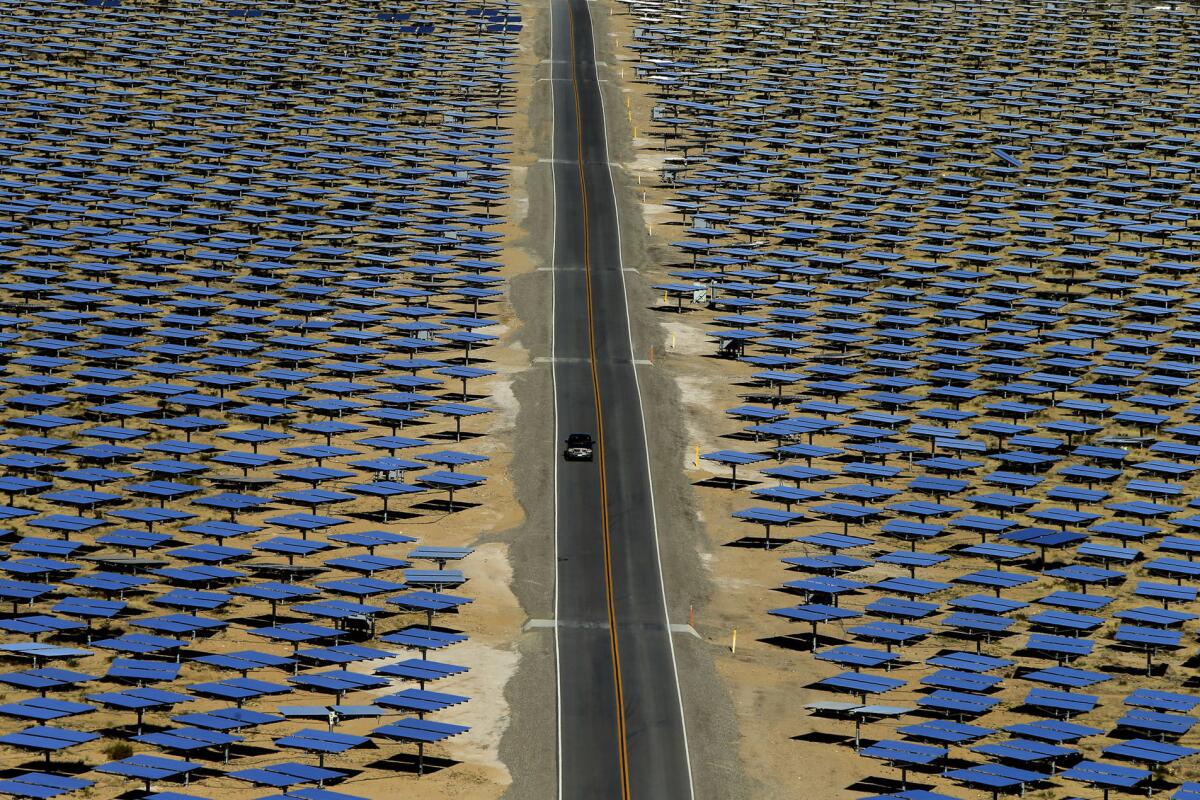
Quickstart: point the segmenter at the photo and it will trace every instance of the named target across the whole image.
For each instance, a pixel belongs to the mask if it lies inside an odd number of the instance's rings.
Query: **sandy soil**
[[[777,587],[798,575],[787,573],[778,558],[803,552],[797,544],[769,553],[738,541],[745,536],[761,536],[761,528],[731,519],[730,512],[754,504],[746,492],[706,488],[685,491],[699,537],[696,547],[710,589],[688,599],[707,655],[713,659],[721,682],[717,692],[732,697],[740,772],[748,783],[747,796],[766,800],[847,798],[885,789],[899,773],[856,756],[847,737],[850,724],[807,717],[802,706],[815,700],[848,699],[808,688],[813,682],[842,670],[795,652],[808,642],[787,635],[804,633],[764,614],[766,608],[797,604],[801,599]],[[696,459],[697,453],[742,446],[726,436],[739,426],[720,410],[744,402],[750,369],[715,357],[713,344],[703,335],[715,314],[699,310],[680,315],[661,311],[654,370],[674,384],[672,393],[682,398],[683,419],[661,468],[666,476],[681,467],[691,485],[729,476],[726,469]],[[669,155],[659,139],[648,135],[654,88],[644,83],[629,83],[627,124],[639,131],[625,165],[638,209],[652,232],[643,273],[649,283],[669,280],[667,272],[685,262],[667,243],[684,237],[679,215],[663,204],[673,194],[662,185],[660,172]],[[1119,699],[1143,682],[1144,660],[1139,654],[1111,647],[1112,622],[1092,637],[1100,644],[1093,655],[1072,664],[1082,669],[1104,669],[1115,678],[1086,692],[1100,696],[1100,707],[1086,718],[1086,724],[1110,728],[1123,709]],[[1015,710],[1026,685],[1007,682],[1002,705],[982,723],[995,728],[1029,718]],[[1027,588],[1005,592],[1005,597],[1027,602],[1056,590],[1073,590],[1068,583],[1043,579]],[[917,663],[948,647],[945,638],[933,637],[925,644],[905,648],[905,663]],[[610,22],[617,41],[628,42],[637,23],[620,9]],[[1166,681],[1156,672],[1155,688],[1170,689],[1191,673],[1180,665],[1175,657]],[[921,577],[937,581],[965,572],[964,561],[957,557],[952,566],[921,571]],[[830,522],[801,524],[778,534],[787,538],[833,529]],[[918,696],[911,683],[908,689],[887,694],[880,702],[909,707]],[[937,539],[938,551],[978,542],[978,537],[958,533]],[[1106,591],[1119,597],[1104,613],[1148,604],[1126,592]],[[880,565],[852,576],[867,582],[903,572]],[[867,738],[894,738],[894,724],[879,723],[863,729]],[[761,486],[776,483],[751,469],[739,469],[738,478]],[[1167,773],[1174,782],[1196,777],[1198,768],[1186,766]],[[838,625],[824,626],[822,645],[837,643],[842,638]],[[1018,636],[991,646],[990,652],[1002,656],[1023,639]],[[884,542],[859,552],[868,557],[898,549],[895,543]],[[1097,739],[1080,744],[1087,757],[1099,757],[1099,746],[1112,743]],[[1099,793],[1071,784],[1069,795],[1099,798]],[[1066,797],[1064,788],[1029,793],[1033,797]],[[634,59],[629,51],[615,57],[616,64]],[[970,563],[979,570],[993,566],[982,559]],[[963,406],[965,410],[979,410],[985,400]],[[956,788],[955,796],[983,796]],[[1111,501],[1134,499],[1116,491]],[[902,487],[903,482],[880,482],[884,486]],[[736,630],[737,653],[730,648]]]
[[[513,563],[524,543],[519,542],[525,517],[516,498],[514,456],[521,410],[514,387],[531,364],[520,323],[509,296],[482,309],[502,324],[489,330],[503,338],[472,360],[496,370],[498,375],[472,384],[468,390],[495,413],[463,424],[470,436],[462,448],[488,456],[491,461],[472,469],[489,477],[485,485],[460,496],[470,506],[454,513],[406,509],[394,502],[395,520],[382,524],[358,518],[379,508],[378,500],[358,500],[337,506],[337,514],[356,518],[337,533],[385,528],[416,537],[420,543],[477,548],[461,565],[469,579],[462,592],[476,601],[458,613],[433,620],[469,634],[471,640],[448,651],[445,660],[469,666],[471,671],[428,688],[471,696],[471,702],[439,714],[439,719],[471,726],[469,733],[427,750],[429,773],[419,779],[411,771],[412,746],[366,747],[328,758],[327,766],[349,772],[350,778],[328,788],[374,800],[399,796],[488,800],[499,797],[514,780],[499,747],[515,701],[509,686],[522,658],[519,644],[527,614],[514,592]],[[131,735],[132,714],[98,711],[69,721],[68,727],[107,733],[105,738],[55,759],[54,769],[69,772],[126,756],[120,740]],[[285,655],[291,648],[248,635],[241,626],[191,644],[184,654],[181,685],[235,676],[192,661],[188,656],[251,649]],[[235,748],[236,768],[245,769],[286,760],[315,764],[314,756],[295,751],[278,752],[271,741],[298,729],[325,727],[324,721],[295,721],[242,732],[247,740]],[[528,159],[514,162],[513,194],[506,208],[504,276],[513,282],[534,267],[519,243],[526,235],[520,224],[527,206],[524,189]],[[219,757],[192,756],[207,767],[183,791],[200,796],[233,800],[260,797],[271,792],[221,775]],[[96,785],[76,795],[91,800],[110,800],[123,795],[134,785],[124,779],[89,772]],[[168,713],[146,713],[144,730],[171,727],[169,716],[227,707],[230,703],[197,699]],[[333,696],[299,690],[281,699],[250,702],[246,707],[270,710],[277,705],[329,705]],[[40,760],[6,747],[0,750],[0,770],[43,767]],[[64,666],[91,674],[104,674],[112,654],[107,650]],[[529,104],[531,61],[526,56],[517,63],[518,107]],[[378,634],[424,622],[424,615],[398,614],[381,619]],[[232,607],[242,621],[269,615],[267,603],[239,602]],[[85,694],[113,690],[113,685],[91,683],[52,696],[82,702]],[[134,615],[163,611],[147,603],[153,595],[127,594]],[[364,734],[381,722],[368,719],[341,722],[338,731]],[[255,524],[282,511],[279,503],[267,510],[239,515],[238,522]],[[417,436],[444,429],[445,422],[405,427],[399,434]],[[251,677],[282,684],[288,675],[278,670],[254,671]],[[127,632],[125,624],[97,625],[92,638]],[[391,432],[375,425],[367,431],[331,443],[349,445],[352,439]],[[0,688],[0,703],[29,696],[29,691]],[[518,152],[528,152],[528,131],[515,127]],[[360,692],[346,696],[347,704],[367,704],[372,693]],[[525,25],[521,52],[532,53],[532,26]],[[201,520],[226,518],[194,506],[187,508]],[[130,742],[132,752],[163,755],[157,748]],[[379,555],[402,556],[409,547],[378,548]],[[295,564],[319,564],[329,553],[296,559]],[[364,662],[346,668],[367,673],[381,662]],[[5,733],[28,725],[5,717]],[[405,455],[456,446],[450,440]],[[42,512],[52,510],[29,498],[21,503]],[[165,782],[153,786],[158,792],[182,788]],[[329,571],[321,581],[352,576]],[[448,385],[447,399],[459,400],[455,386]],[[278,453],[276,446],[262,446],[261,454]],[[247,546],[250,538],[233,542],[234,546]],[[257,538],[279,533],[273,528]],[[340,466],[333,458],[325,466]]]

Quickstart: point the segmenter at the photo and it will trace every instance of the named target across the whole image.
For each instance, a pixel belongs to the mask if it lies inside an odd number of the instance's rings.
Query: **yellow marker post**
[[[731,646],[731,654],[736,654],[737,638],[737,629],[733,629],[732,635]]]
[[[700,454],[700,449],[698,445],[696,445],[694,453],[694,464],[696,468],[699,468]]]

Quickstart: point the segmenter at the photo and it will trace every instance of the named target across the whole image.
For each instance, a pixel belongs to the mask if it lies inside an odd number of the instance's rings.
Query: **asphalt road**
[[[554,231],[554,365],[556,425],[560,447],[568,432],[590,432],[598,441],[593,463],[558,461],[556,480],[556,595],[559,710],[560,797],[566,800],[690,800],[692,792],[685,733],[657,553],[658,542],[641,407],[630,338],[614,196],[588,0],[551,0],[555,216]]]

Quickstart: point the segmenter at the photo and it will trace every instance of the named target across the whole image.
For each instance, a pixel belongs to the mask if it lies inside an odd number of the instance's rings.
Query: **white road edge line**
[[[523,626],[523,631],[541,630],[555,628],[560,624],[555,619],[529,619]],[[562,623],[562,627],[571,628],[607,630],[611,626],[606,622],[579,622],[577,623]],[[673,623],[669,627],[671,634],[683,634],[692,636],[696,638],[702,638],[698,632],[691,625],[684,623]]]
[[[560,465],[557,448],[560,437],[557,398],[556,299],[556,277],[554,273],[557,247],[557,182],[558,162],[556,144],[556,84],[550,81],[550,122],[549,129],[551,138],[550,159],[551,163],[552,231],[552,244],[550,258],[550,305],[551,311],[549,323],[553,428],[554,432],[552,444],[553,482],[553,559],[554,593],[553,606],[556,710],[556,763],[557,797],[563,800],[563,760],[561,663],[559,622],[559,485],[558,476]],[[550,58],[552,75],[556,61],[555,42],[554,10],[557,0],[549,0],[550,12]]]
[[[633,370],[643,437],[644,450],[650,495],[656,562],[659,573],[663,620],[669,631],[670,621],[666,598],[665,580],[663,575],[655,496],[644,410],[637,367],[633,366]],[[615,191],[607,132],[608,121],[603,93],[597,84],[597,92],[600,97],[604,122],[602,129],[604,148],[604,160],[608,166],[607,170],[616,221],[618,251],[617,256],[625,306],[630,359],[635,360],[632,329],[624,267],[619,205]],[[668,632],[666,636],[672,661],[672,670],[675,680],[687,769],[688,781],[688,797],[694,800],[695,794],[687,731],[687,724],[678,674],[678,668],[673,637]],[[584,7],[589,19],[593,51],[592,57],[595,62],[596,49],[594,26],[591,22],[591,11],[586,3]]]

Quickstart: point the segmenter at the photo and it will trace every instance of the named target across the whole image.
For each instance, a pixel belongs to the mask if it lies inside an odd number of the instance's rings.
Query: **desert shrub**
[[[107,745],[104,749],[104,754],[113,761],[118,761],[132,756],[134,751],[132,745],[126,741],[116,741]]]

